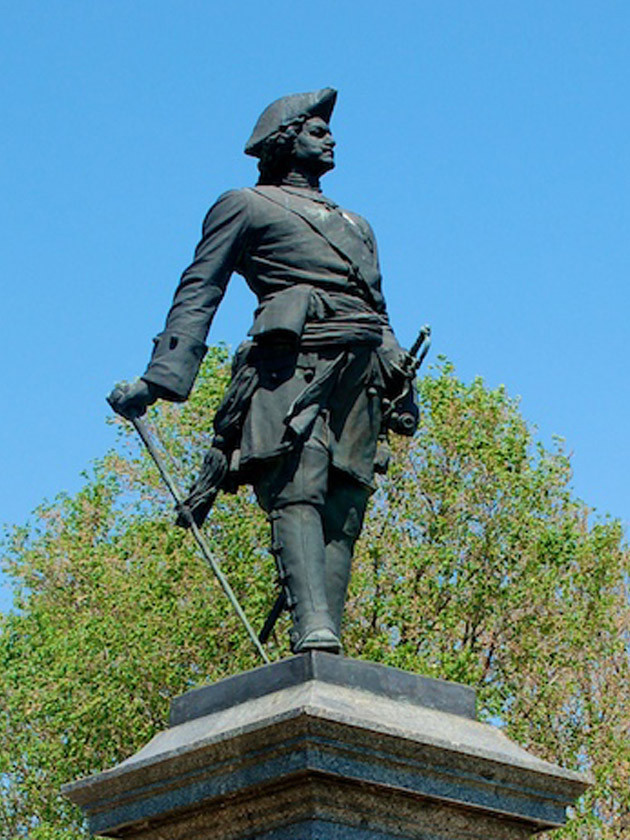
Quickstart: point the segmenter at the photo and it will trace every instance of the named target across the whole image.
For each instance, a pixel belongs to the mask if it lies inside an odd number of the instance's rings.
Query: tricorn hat
[[[271,103],[261,114],[245,147],[245,153],[259,158],[262,145],[266,139],[283,126],[302,116],[309,117],[320,116],[327,122],[329,121],[336,101],[337,91],[332,88],[325,88],[318,91],[285,96]]]

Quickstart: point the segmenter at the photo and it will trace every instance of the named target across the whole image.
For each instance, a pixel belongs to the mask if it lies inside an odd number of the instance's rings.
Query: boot
[[[350,578],[352,557],[355,540],[345,535],[339,539],[328,542],[325,549],[326,565],[326,585],[327,599],[336,637],[341,638],[341,626],[348,586]]]
[[[337,480],[331,482],[323,513],[325,548],[325,571],[327,600],[336,635],[341,638],[341,624],[350,577],[354,546],[360,532],[367,502],[368,492],[364,487],[346,479],[340,479],[337,475]]]
[[[297,653],[312,649],[320,649],[335,653],[340,651],[341,645],[328,607],[325,576],[325,553],[321,515],[317,507],[306,503],[296,503],[278,509],[272,513],[272,547],[278,567],[281,582],[287,592],[287,602],[292,614],[293,626],[290,636],[292,652]]]

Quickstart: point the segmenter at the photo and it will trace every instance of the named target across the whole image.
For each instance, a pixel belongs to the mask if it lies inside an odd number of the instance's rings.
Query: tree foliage
[[[357,551],[344,632],[346,654],[476,686],[481,717],[504,727],[508,735],[546,759],[594,774],[596,784],[578,805],[568,826],[553,835],[559,839],[620,840],[630,834],[629,668],[628,551],[619,522],[607,518],[592,522],[588,507],[572,495],[570,466],[559,442],[551,452],[534,443],[533,434],[503,389],[488,390],[479,379],[465,385],[445,362],[419,383],[422,417],[418,434],[411,441],[393,440],[392,464],[373,499]],[[4,840],[79,840],[87,835],[79,812],[58,794],[61,783],[107,768],[135,751],[165,725],[170,699],[184,691],[256,665],[256,655],[221,591],[196,554],[191,537],[173,526],[172,506],[151,463],[139,449],[126,424],[120,423],[121,446],[96,464],[80,492],[41,506],[27,525],[11,529],[5,538],[4,567],[15,584],[15,607],[0,624],[0,837]],[[221,496],[205,529],[214,551],[254,626],[260,627],[275,597],[266,523],[245,487],[235,496]],[[229,376],[227,353],[216,348],[209,353],[191,400],[184,406],[161,405],[151,410],[151,421],[180,467],[180,482],[187,485],[209,440],[210,421]],[[288,655],[284,617],[268,648],[273,659]]]

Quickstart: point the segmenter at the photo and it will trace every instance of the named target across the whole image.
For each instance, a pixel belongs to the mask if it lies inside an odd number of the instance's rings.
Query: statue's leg
[[[328,607],[325,577],[325,555],[320,511],[312,505],[295,503],[276,510],[271,515],[274,552],[283,584],[286,588],[293,621],[291,636],[291,649],[296,653],[311,649],[323,649],[338,653],[340,645]]]
[[[327,600],[334,627],[335,634],[340,638],[341,624],[350,576],[352,557],[355,543],[360,533],[369,493],[368,489],[336,470],[332,470],[323,514],[324,526],[326,583]]]
[[[293,456],[287,456],[268,466],[255,486],[260,504],[269,516],[272,528],[272,547],[292,615],[291,648],[297,653],[310,649],[321,649],[339,653],[341,647],[328,606],[326,580],[326,555],[322,516],[327,491],[329,456],[325,447],[309,443]]]

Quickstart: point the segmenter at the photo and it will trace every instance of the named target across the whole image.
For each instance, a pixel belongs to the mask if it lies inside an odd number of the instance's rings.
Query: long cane
[[[162,457],[156,446],[144,421],[139,418],[130,418],[133,424],[155,464],[175,502],[178,510],[186,520],[191,530],[205,561],[211,569],[224,591],[245,628],[253,644],[265,663],[269,665],[270,661],[241,607],[229,583],[223,574],[217,562],[213,557],[204,536],[195,522],[188,508],[183,504],[184,499],[177,485],[170,474]]]

